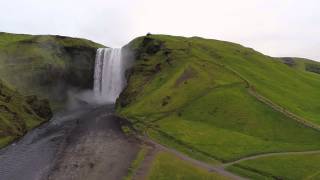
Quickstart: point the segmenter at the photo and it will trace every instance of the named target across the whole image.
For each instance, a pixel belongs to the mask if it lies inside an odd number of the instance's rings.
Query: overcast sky
[[[135,37],[143,35],[149,32],[156,33],[186,36],[200,36],[208,38],[224,40],[236,42],[255,49],[271,56],[300,56],[320,60],[320,0],[208,0],[92,0],[0,0],[0,31],[16,33],[45,34],[55,34],[86,38],[113,47],[123,46]]]

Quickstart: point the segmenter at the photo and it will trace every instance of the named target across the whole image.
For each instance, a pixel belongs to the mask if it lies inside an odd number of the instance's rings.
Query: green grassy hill
[[[295,58],[287,57],[279,58],[279,60],[290,67],[300,71],[313,73],[320,74],[320,63],[316,61],[311,60],[302,58]]]
[[[51,118],[52,115],[48,100],[39,100],[34,96],[25,97],[8,87],[5,83],[0,80],[0,147],[2,147],[25,134],[27,131]]]
[[[4,33],[0,33],[0,77],[14,87],[18,89],[18,91],[25,95],[36,94],[44,98],[49,98],[54,106],[60,106],[66,100],[67,92],[70,88],[81,89],[87,89],[92,88],[93,82],[92,78],[94,69],[94,64],[96,49],[104,46],[88,40],[61,36],[51,36],[43,35],[39,36],[15,34]]]
[[[227,168],[231,171],[242,175],[252,179],[259,179],[263,180],[268,179],[286,179],[299,180],[303,179],[316,180],[320,178],[320,170],[319,172],[320,167],[319,163],[320,157],[320,153],[314,153],[316,154],[293,155],[288,155],[265,157],[252,160],[248,160],[234,165]]]
[[[270,152],[303,151],[320,149],[320,132],[318,128],[320,124],[320,117],[319,113],[320,105],[320,75],[309,69],[307,64],[317,64],[316,62],[308,61],[304,62],[300,59],[295,59],[298,65],[294,68],[284,63],[283,59],[269,57],[253,50],[234,43],[206,39],[195,37],[189,38],[159,35],[151,35],[135,39],[126,47],[134,52],[135,63],[129,72],[128,86],[120,96],[117,102],[117,113],[131,120],[135,128],[161,143],[175,148],[196,158],[211,162],[228,162],[248,156]]]

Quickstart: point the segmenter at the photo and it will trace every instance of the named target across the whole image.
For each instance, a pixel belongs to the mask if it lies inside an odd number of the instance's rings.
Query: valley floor
[[[98,180],[102,179],[115,180],[121,179],[126,175],[131,162],[135,158],[139,145],[136,139],[129,137],[122,133],[120,124],[121,120],[112,115],[112,113],[101,113],[101,109],[96,112],[94,112],[83,118],[78,121],[78,124],[68,137],[66,141],[66,146],[59,152],[57,160],[53,168],[48,177],[49,180],[68,180],[72,179],[79,180]]]
[[[0,179],[21,180],[43,180],[66,179],[70,180],[74,179],[79,180],[83,179],[96,180],[102,179],[115,180],[121,179],[126,176],[132,160],[134,159],[139,149],[139,144],[136,139],[127,137],[121,130],[121,120],[112,115],[112,108],[108,107],[101,107],[97,108],[86,108],[75,112],[59,114],[49,122],[31,131],[19,141],[1,150],[0,151]]]
[[[219,179],[223,180],[228,179],[246,179],[245,177],[252,179],[276,179],[283,176],[283,172],[278,172],[273,163],[279,162],[283,167],[289,166],[298,169],[302,168],[299,166],[295,167],[293,162],[302,158],[306,160],[305,165],[312,168],[307,172],[303,172],[288,178],[291,179],[297,179],[297,177],[318,177],[318,168],[308,162],[311,159],[319,159],[320,151],[285,152],[277,153],[263,153],[259,155],[253,155],[236,160],[223,163],[216,161],[210,162],[192,158],[177,150],[161,144],[147,137],[134,138],[124,134],[121,129],[123,120],[113,115],[113,107],[100,107],[96,108],[86,108],[75,112],[58,114],[53,120],[32,131],[19,141],[1,150],[0,151],[0,179],[22,180],[48,179],[53,180],[59,179],[96,180],[104,179],[113,180],[129,179],[138,180],[148,179],[148,180],[171,179]]]

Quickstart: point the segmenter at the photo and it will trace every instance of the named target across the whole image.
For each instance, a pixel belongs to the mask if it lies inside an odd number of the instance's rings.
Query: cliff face
[[[80,39],[61,36],[43,36],[21,35],[4,33],[0,33],[0,77],[24,95],[37,95],[42,98],[47,98],[51,101],[55,108],[63,106],[63,105],[66,100],[68,90],[73,89],[87,89],[92,88],[93,83],[94,61],[97,48],[104,46],[84,39]]]
[[[15,91],[8,87],[5,83],[0,80],[0,148],[6,145],[11,141],[20,137],[32,128],[48,120],[52,117],[52,114],[48,100],[39,100],[36,96],[28,97],[26,98],[16,91]]]
[[[93,78],[96,49],[104,46],[84,39],[80,39],[61,36],[40,36],[0,33],[0,147],[4,146],[13,140],[19,138],[29,130],[48,120],[52,117],[52,109],[56,110],[64,107],[67,100],[68,90],[78,90],[91,89],[93,85]]]

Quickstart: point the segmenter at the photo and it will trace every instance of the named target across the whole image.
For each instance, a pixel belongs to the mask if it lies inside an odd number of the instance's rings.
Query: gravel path
[[[120,128],[120,123],[122,120],[114,116],[103,109],[99,109],[80,119],[77,126],[70,134],[66,141],[65,147],[60,151],[58,157],[52,170],[48,176],[48,180],[103,180],[107,179],[110,180],[119,180],[126,176],[132,161],[134,160],[139,149],[139,144],[136,139],[130,138],[123,134]]]

